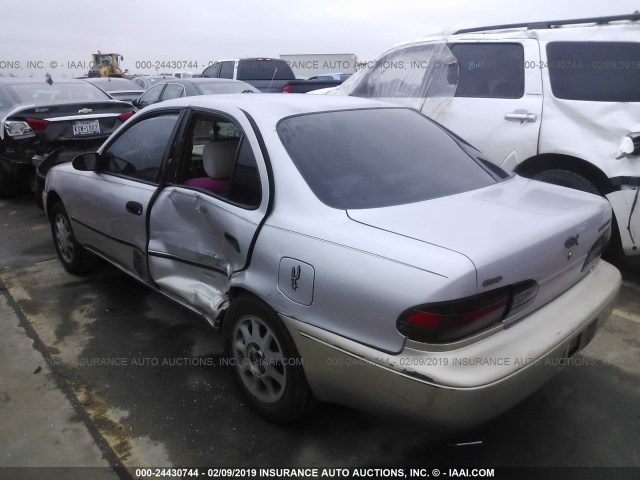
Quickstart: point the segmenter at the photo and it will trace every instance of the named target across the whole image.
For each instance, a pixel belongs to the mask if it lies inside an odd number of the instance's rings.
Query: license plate
[[[100,134],[99,120],[88,120],[86,121],[78,121],[73,124],[73,134],[77,136],[85,135]]]

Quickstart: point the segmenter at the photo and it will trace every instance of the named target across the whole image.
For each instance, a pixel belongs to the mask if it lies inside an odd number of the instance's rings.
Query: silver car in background
[[[611,210],[604,198],[507,174],[466,143],[413,110],[358,98],[291,95],[218,95],[175,99],[145,108],[115,132],[99,150],[51,170],[43,197],[59,257],[67,271],[80,274],[93,266],[98,255],[221,328],[233,375],[252,408],[275,422],[293,421],[307,412],[317,399],[448,428],[470,428],[500,414],[536,390],[590,341],[609,314],[621,282],[619,271],[599,259],[611,231]]]

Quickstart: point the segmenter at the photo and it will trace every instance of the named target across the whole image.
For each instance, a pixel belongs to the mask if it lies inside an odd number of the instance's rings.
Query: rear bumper
[[[610,314],[621,282],[620,274],[617,269],[602,261],[583,280],[554,300],[517,323],[473,344],[451,351],[424,351],[406,347],[399,355],[387,354],[285,316],[281,316],[290,331],[303,360],[304,368],[309,383],[317,399],[346,405],[387,416],[392,415],[446,429],[468,429],[483,423],[502,413],[532,393],[557,373],[571,356],[583,349]]]

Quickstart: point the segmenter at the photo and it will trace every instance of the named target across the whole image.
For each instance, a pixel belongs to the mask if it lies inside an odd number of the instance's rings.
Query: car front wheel
[[[97,257],[90,252],[84,249],[77,241],[75,237],[65,208],[61,203],[56,203],[52,208],[50,213],[52,234],[58,256],[65,269],[70,273],[77,274],[85,273],[96,267],[98,262]]]
[[[252,408],[269,420],[280,423],[292,422],[303,416],[312,406],[314,402],[312,393],[307,383],[301,361],[294,343],[282,322],[272,310],[260,301],[248,295],[241,295],[233,300],[224,320],[223,329],[226,355],[230,362],[234,378]]]

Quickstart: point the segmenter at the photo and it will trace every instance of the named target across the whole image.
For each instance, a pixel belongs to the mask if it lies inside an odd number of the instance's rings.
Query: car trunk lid
[[[28,122],[42,141],[49,142],[83,141],[99,139],[104,139],[123,123],[120,117],[122,113],[133,110],[131,106],[123,102],[110,100],[106,101],[95,101],[58,103],[50,105],[27,106],[12,112],[10,120],[24,120]]]
[[[597,196],[556,186],[514,177],[500,184],[464,193],[418,203],[375,209],[349,210],[348,215],[354,221],[458,252],[468,257],[475,266],[477,273],[477,293],[527,280],[535,280],[540,286],[535,306],[539,306],[578,282],[589,270],[582,268],[591,248],[611,225],[610,207],[605,200]]]

